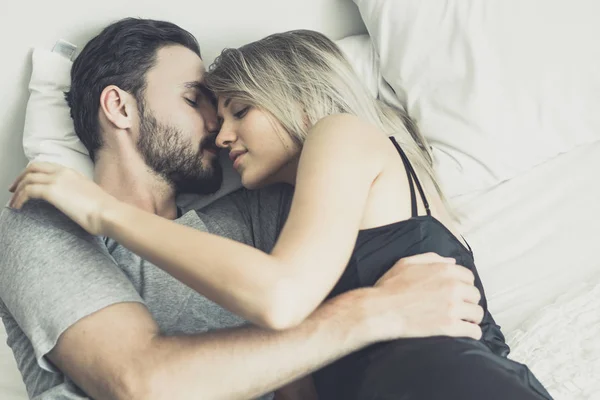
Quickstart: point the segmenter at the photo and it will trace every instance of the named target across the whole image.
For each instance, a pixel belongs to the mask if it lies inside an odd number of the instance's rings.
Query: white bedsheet
[[[488,191],[456,201],[459,210],[467,215],[463,220],[463,232],[473,248],[476,262],[481,275],[492,312],[507,333],[516,329],[531,315],[579,282],[583,282],[599,270],[600,259],[597,250],[600,244],[600,186],[597,182],[600,169],[600,141],[559,156],[518,177],[503,183]]]
[[[468,215],[463,224],[467,239],[471,243],[493,315],[503,328],[512,351],[511,358],[528,365],[553,396],[558,400],[600,399],[600,258],[597,250],[600,243],[600,187],[597,176],[600,169],[600,143],[594,143],[562,155],[517,178],[468,199],[460,199],[460,209]]]
[[[597,249],[600,243],[600,186],[596,184],[596,176],[600,170],[600,142],[572,150],[520,176],[483,193],[455,200],[460,212],[464,213],[463,230],[473,249],[493,315],[503,328],[513,350],[512,358],[527,363],[558,400],[600,399],[600,389],[595,379],[600,373],[600,260]],[[27,399],[9,349],[3,343],[0,347],[0,399],[5,400]],[[5,343],[5,333],[0,328],[0,340]]]

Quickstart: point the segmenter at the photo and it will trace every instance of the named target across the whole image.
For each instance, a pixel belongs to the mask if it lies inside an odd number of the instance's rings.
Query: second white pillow
[[[596,18],[600,13],[600,3],[593,0],[574,0],[567,2],[560,0],[451,0],[443,2],[435,0],[355,0],[380,57],[381,73],[401,98],[405,98],[408,111],[434,147],[437,171],[447,194],[451,197],[483,189],[510,178],[576,146],[600,139],[600,48],[597,44],[600,28]]]

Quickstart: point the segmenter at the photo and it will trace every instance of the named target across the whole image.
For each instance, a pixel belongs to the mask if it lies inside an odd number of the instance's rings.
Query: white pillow
[[[86,149],[75,133],[68,106],[64,97],[64,92],[70,88],[70,71],[72,62],[59,53],[41,49],[34,49],[32,56],[32,75],[29,85],[30,95],[27,105],[23,139],[23,143],[25,154],[30,161],[45,161],[58,163],[74,169],[91,178],[93,174],[93,165]]]
[[[600,13],[600,3],[594,0],[466,0],[441,2],[436,0],[355,0],[380,57],[382,75],[400,97],[405,99],[407,110],[433,145],[437,171],[447,194],[451,197],[483,189],[510,178],[560,153],[600,138],[600,47],[597,43],[600,33],[597,17]]]
[[[335,41],[351,64],[361,80],[367,87],[371,95],[379,98],[388,104],[398,108],[404,108],[403,104],[404,98],[396,94],[388,83],[384,80],[379,67],[380,62],[378,54],[369,35],[367,34],[360,34],[346,37],[337,41]]]
[[[378,66],[379,64],[379,59],[372,42],[368,34],[360,34],[346,37],[340,40],[336,41],[337,46],[341,49],[345,56],[368,89],[372,96],[377,97],[379,81],[381,77]]]
[[[46,161],[58,163],[74,169],[91,178],[93,177],[93,164],[86,149],[76,135],[64,94],[70,88],[70,70],[73,63],[59,52],[62,48],[58,47],[59,53],[40,48],[34,49],[32,57],[32,74],[29,86],[30,96],[28,101],[23,139],[24,152],[30,161]],[[382,79],[377,67],[377,55],[367,34],[347,37],[337,42],[366,84],[373,95],[377,97],[380,87],[384,98],[400,107],[389,87]],[[224,156],[221,159],[224,171],[224,182],[220,190],[212,195],[204,196],[187,194],[179,196],[178,205],[186,210],[201,208],[220,197],[241,187],[239,175],[235,171],[228,157]]]
[[[23,143],[25,154],[30,161],[45,161],[57,163],[74,169],[91,178],[93,177],[93,164],[85,147],[76,135],[67,102],[64,97],[64,92],[70,89],[70,70],[73,62],[59,53],[40,48],[35,48],[32,55],[32,74],[29,86],[30,94],[27,106],[23,138]],[[186,210],[201,208],[220,197],[241,187],[239,176],[232,167],[231,163],[227,157],[221,157],[224,171],[224,182],[219,191],[212,195],[204,196],[187,194],[179,196],[178,201],[179,206]]]

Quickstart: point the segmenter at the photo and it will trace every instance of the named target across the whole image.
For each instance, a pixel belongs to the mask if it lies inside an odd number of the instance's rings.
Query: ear
[[[114,85],[108,85],[102,92],[100,96],[100,108],[108,120],[118,128],[121,129],[130,129],[133,125],[133,120],[134,112],[137,108],[133,96]]]

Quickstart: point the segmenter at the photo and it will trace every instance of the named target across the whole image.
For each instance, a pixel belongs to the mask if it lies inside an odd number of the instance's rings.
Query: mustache
[[[200,146],[201,149],[210,149],[218,151],[221,149],[216,145],[216,140],[218,133],[214,133],[207,136],[201,141]]]

